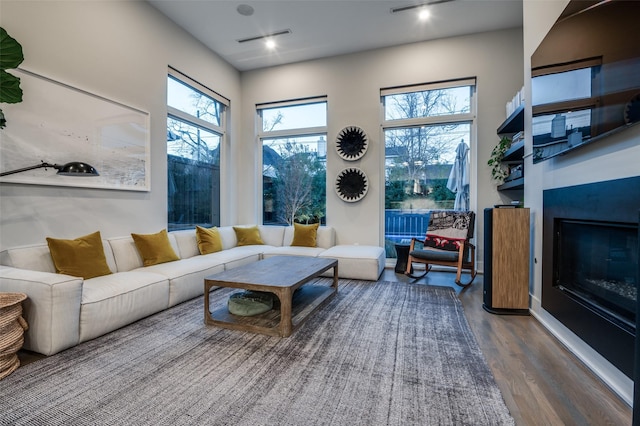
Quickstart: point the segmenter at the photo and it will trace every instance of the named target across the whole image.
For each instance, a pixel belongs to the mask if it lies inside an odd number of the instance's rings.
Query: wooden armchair
[[[424,241],[413,237],[410,244],[407,268],[405,274],[413,278],[422,278],[430,271],[433,265],[451,266],[457,268],[455,283],[461,286],[466,286],[472,283],[477,273],[475,266],[475,246],[469,242],[473,238],[475,222],[475,213],[471,211],[446,211],[432,211],[426,235]],[[413,263],[425,264],[426,270],[424,274],[415,277],[411,272]],[[470,274],[470,280],[465,283],[461,283],[461,275],[463,270],[468,270]]]

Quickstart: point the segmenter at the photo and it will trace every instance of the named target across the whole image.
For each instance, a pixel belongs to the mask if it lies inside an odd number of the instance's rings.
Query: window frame
[[[168,93],[167,96],[167,113],[165,125],[168,129],[168,121],[172,119],[213,134],[219,137],[219,156],[217,164],[210,164],[213,168],[217,167],[220,173],[217,191],[212,186],[212,203],[218,202],[217,212],[212,204],[211,216],[213,220],[216,212],[218,215],[218,221],[221,222],[222,211],[222,175],[224,152],[228,139],[228,133],[227,129],[229,116],[230,100],[172,67],[168,67],[167,79],[172,79],[185,86],[208,97],[221,104],[219,119],[219,125],[206,121],[179,109],[169,105]],[[167,173],[169,164],[168,159],[170,154],[167,149],[166,157],[167,161]],[[181,157],[187,161],[196,161],[191,158]],[[170,193],[167,193],[167,202],[169,202]],[[167,222],[168,229],[170,224],[167,216]],[[217,200],[214,199],[217,194]]]
[[[381,158],[381,172],[380,185],[384,189],[381,201],[382,217],[386,219],[386,209],[385,205],[387,169],[386,160],[386,131],[389,130],[451,124],[469,124],[469,139],[468,144],[470,149],[469,174],[471,176],[469,188],[470,196],[469,200],[470,210],[477,211],[477,174],[476,170],[477,156],[477,94],[478,86],[476,77],[455,79],[430,83],[425,83],[384,88],[380,88],[380,138],[383,151]],[[386,119],[386,96],[450,88],[470,85],[469,112],[455,114],[399,119]],[[380,221],[380,243],[385,247],[386,238],[385,219]],[[395,259],[387,257],[388,261]]]
[[[324,136],[326,143],[328,136],[328,96],[315,96],[313,97],[295,99],[264,103],[259,103],[255,105],[256,129],[256,143],[259,160],[259,164],[260,176],[257,180],[259,190],[256,195],[258,199],[256,205],[259,206],[260,223],[264,224],[264,178],[263,174],[264,170],[264,161],[263,152],[264,140],[273,139],[289,139],[299,137]],[[325,111],[327,123],[325,126],[304,127],[292,129],[268,131],[264,131],[264,125],[262,111],[268,109],[282,108],[314,104],[321,104],[325,104]],[[324,219],[326,223],[327,214],[326,207],[326,199],[327,183],[325,179],[325,214]],[[326,171],[326,154],[325,152],[325,173]]]
[[[382,130],[396,128],[413,127],[417,127],[436,124],[446,124],[465,121],[474,122],[476,118],[476,103],[477,83],[475,78],[466,78],[464,79],[419,84],[387,88],[380,89],[382,126]],[[390,120],[386,119],[385,108],[385,96],[392,95],[404,94],[434,90],[460,87],[469,86],[473,87],[470,97],[470,111],[467,113],[463,113],[448,115],[442,115],[426,117],[420,117],[404,119],[394,119]]]
[[[167,101],[167,115],[172,118],[220,135],[221,137],[221,146],[226,138],[226,130],[227,116],[230,105],[230,101],[226,98],[218,94],[214,91],[192,79],[174,68],[169,67],[167,76],[192,89],[209,97],[223,105],[220,115],[220,126],[204,120],[190,114],[174,107],[169,106]]]

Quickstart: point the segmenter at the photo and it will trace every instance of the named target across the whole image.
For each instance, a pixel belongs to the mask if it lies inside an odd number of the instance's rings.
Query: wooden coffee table
[[[288,337],[300,326],[302,322],[338,291],[338,261],[334,259],[293,256],[276,256],[219,273],[205,278],[204,283],[204,316],[205,324],[238,330],[254,332],[273,336]],[[280,303],[279,309],[275,308],[268,312],[250,317],[237,316],[229,313],[225,299],[224,304],[218,304],[212,312],[210,302],[210,290],[214,287],[226,287],[257,291],[270,292],[276,295]],[[333,267],[333,281],[331,285],[303,285]]]

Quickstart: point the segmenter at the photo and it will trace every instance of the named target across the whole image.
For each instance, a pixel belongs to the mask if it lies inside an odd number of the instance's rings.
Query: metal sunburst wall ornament
[[[358,201],[364,197],[368,190],[368,179],[364,172],[358,168],[348,168],[343,170],[338,174],[335,185],[336,194],[344,201],[349,202],[354,202]]]
[[[361,128],[353,126],[345,127],[338,135],[336,142],[336,149],[339,156],[345,160],[352,161],[359,159],[366,153],[368,147],[367,136]]]

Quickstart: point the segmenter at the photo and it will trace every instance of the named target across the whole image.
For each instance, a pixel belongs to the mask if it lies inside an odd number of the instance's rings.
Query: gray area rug
[[[109,334],[21,368],[0,382],[0,425],[422,425],[510,425],[515,424],[464,316],[461,303],[451,288],[384,282],[342,281],[338,295],[306,321],[291,337],[283,339],[205,326],[203,322],[203,297],[194,299]],[[213,292],[213,299],[229,297],[230,289]]]

